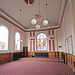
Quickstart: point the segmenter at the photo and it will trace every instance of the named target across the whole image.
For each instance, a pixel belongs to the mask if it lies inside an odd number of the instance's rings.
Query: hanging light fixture
[[[46,4],[46,18],[43,22],[43,25],[46,26],[48,25],[47,14],[47,5],[49,4]]]
[[[46,26],[48,25],[47,14],[47,3],[46,6],[46,19],[42,17],[41,18],[40,11],[40,0],[38,0],[38,15],[37,13],[31,21],[31,24],[34,25],[36,25],[36,29],[39,29],[41,24],[42,19],[43,21],[43,25]]]

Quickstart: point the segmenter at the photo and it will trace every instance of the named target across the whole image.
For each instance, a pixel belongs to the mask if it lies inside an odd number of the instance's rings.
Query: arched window
[[[47,37],[44,33],[40,33],[37,37],[37,51],[46,51],[47,49]]]
[[[0,50],[8,50],[8,28],[7,27],[2,25],[1,27],[0,25]]]
[[[15,34],[15,50],[20,50],[20,34],[21,33],[17,32]]]

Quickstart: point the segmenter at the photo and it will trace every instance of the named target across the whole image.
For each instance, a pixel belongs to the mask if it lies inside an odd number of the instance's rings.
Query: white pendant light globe
[[[44,26],[47,26],[48,25],[48,21],[46,20],[44,20],[43,23]]]
[[[32,19],[31,22],[31,24],[35,25],[37,23],[36,19]]]
[[[40,27],[41,26],[37,24],[36,27],[36,29],[39,29]]]

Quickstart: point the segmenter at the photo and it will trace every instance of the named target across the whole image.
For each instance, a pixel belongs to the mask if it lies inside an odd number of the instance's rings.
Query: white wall
[[[28,36],[29,32],[25,32],[24,35],[24,46],[27,46],[28,48],[28,39],[29,37]]]
[[[70,11],[69,7],[68,7],[65,18],[65,22],[66,34],[66,38],[68,38],[71,34],[72,36],[71,27],[71,22]]]
[[[57,32],[57,48],[59,52],[62,52],[62,47],[61,48],[58,46],[62,46],[62,33],[62,29],[59,29]]]
[[[25,32],[24,35],[24,45],[22,46],[27,47],[28,47],[28,51],[30,51],[30,32]]]
[[[24,32],[25,31],[23,31],[10,23],[5,20],[1,18],[0,19],[0,26],[3,25],[7,27],[9,31],[9,35],[8,44],[8,50],[0,50],[0,53],[6,53],[13,52],[17,52],[22,51],[23,47],[24,43],[23,45],[24,41],[23,43],[24,40],[23,38]],[[21,47],[20,50],[15,50],[15,32],[19,31],[17,32],[19,32],[21,36],[21,40],[23,40],[21,43]]]
[[[61,45],[62,46],[62,50],[60,49],[58,47],[59,52],[61,50],[61,51],[72,54],[72,49],[73,51],[71,43],[73,41],[71,40],[72,32],[71,19],[71,14],[70,16],[71,12],[70,14],[71,9],[70,11],[69,1],[66,8],[63,18],[63,20],[61,26],[59,30],[57,30],[57,36],[58,42],[58,46]]]

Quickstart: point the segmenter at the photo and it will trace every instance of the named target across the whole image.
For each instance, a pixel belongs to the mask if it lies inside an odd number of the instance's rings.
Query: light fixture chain
[[[48,18],[47,15],[47,5],[49,4],[46,4],[46,20]]]
[[[38,0],[38,12],[40,15],[40,0]]]
[[[21,22],[21,12],[22,10],[20,8],[20,24]]]

